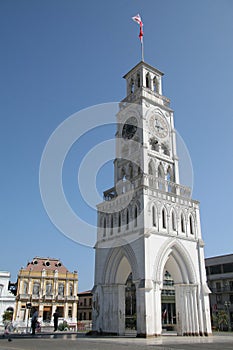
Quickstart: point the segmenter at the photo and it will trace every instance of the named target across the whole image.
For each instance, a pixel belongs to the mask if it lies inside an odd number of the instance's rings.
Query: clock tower
[[[209,302],[209,290],[206,283],[203,244],[201,232],[199,202],[191,198],[191,190],[180,183],[179,164],[176,147],[176,135],[174,127],[173,111],[170,107],[170,100],[162,94],[162,72],[144,62],[140,62],[124,76],[126,83],[126,98],[121,101],[117,115],[116,148],[116,157],[114,163],[114,186],[104,192],[104,201],[98,205],[98,222],[97,241],[95,247],[95,284],[93,290],[93,330],[100,332],[120,335],[125,333],[128,309],[128,296],[129,282],[131,287],[131,312],[136,320],[137,336],[156,336],[161,334],[164,315],[169,311],[162,307],[162,292],[165,287],[165,276],[170,275],[173,287],[174,303],[172,310],[172,321],[178,335],[207,335],[211,333]]]

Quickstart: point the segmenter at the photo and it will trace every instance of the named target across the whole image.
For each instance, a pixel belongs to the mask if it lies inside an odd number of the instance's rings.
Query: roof
[[[135,66],[127,73],[123,76],[123,78],[127,78],[128,75],[132,73],[132,72],[137,70],[140,66],[143,66],[149,70],[153,72],[158,74],[158,75],[162,76],[165,74],[156,68],[150,65],[143,61],[142,61],[140,62]]]
[[[86,291],[78,293],[78,296],[84,296],[85,294],[85,296],[89,295],[92,296],[92,292],[93,291],[89,290],[87,291]]]
[[[37,272],[44,270],[51,271],[56,270],[59,272],[64,273],[69,272],[59,259],[53,258],[48,258],[36,257],[30,262],[28,262],[27,266],[22,270],[31,271],[39,271]]]

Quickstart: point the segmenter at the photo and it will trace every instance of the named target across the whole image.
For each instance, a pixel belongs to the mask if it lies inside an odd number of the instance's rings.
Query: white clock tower
[[[127,96],[120,104],[117,116],[116,149],[116,157],[114,163],[114,187],[104,192],[104,201],[98,205],[98,224],[97,241],[95,247],[96,254],[95,267],[95,284],[93,290],[93,330],[109,334],[125,334],[127,311],[127,287],[130,282],[134,289],[134,294],[131,298],[131,312],[133,308],[138,336],[156,336],[161,334],[163,316],[168,311],[162,309],[161,293],[164,288],[165,275],[169,274],[174,284],[173,291],[175,295],[173,312],[172,316],[178,335],[207,335],[211,333],[209,302],[209,290],[207,286],[203,250],[204,245],[201,233],[199,203],[191,198],[191,189],[180,184],[179,173],[179,164],[176,148],[176,136],[172,111],[169,99],[162,95],[162,72],[144,62],[140,62],[125,75],[127,90]]]

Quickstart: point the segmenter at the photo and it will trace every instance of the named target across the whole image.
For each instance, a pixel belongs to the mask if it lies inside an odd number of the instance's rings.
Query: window
[[[209,267],[210,270],[210,274],[221,274],[222,273],[221,269],[221,265],[214,265]]]
[[[155,228],[156,226],[156,217],[155,208],[153,205],[152,210],[152,224]]]
[[[153,91],[156,92],[157,92],[157,83],[156,76],[153,80]]]
[[[104,217],[104,225],[103,223],[104,231],[103,236],[106,236],[106,217]]]
[[[191,215],[189,217],[190,234],[194,234],[193,223],[193,219]]]
[[[146,87],[149,88],[150,86],[149,74],[147,74],[146,77]]]
[[[84,298],[84,305],[85,307],[87,303],[86,302],[86,298]]]
[[[28,284],[29,283],[25,282],[23,284],[23,294],[27,294],[28,290]]]
[[[33,295],[35,295],[39,296],[40,285],[39,282],[35,282],[33,285]]]
[[[92,312],[89,312],[89,320],[92,320]]]
[[[113,233],[113,215],[111,215],[111,236]]]
[[[182,213],[181,216],[181,230],[184,234],[185,232],[185,226],[184,217]]]
[[[162,226],[165,230],[166,228],[166,213],[164,207],[162,210]]]
[[[126,215],[126,229],[130,228],[129,227],[129,212],[127,208]]]
[[[83,320],[86,320],[86,312],[84,312],[83,315]]]
[[[175,231],[176,231],[176,224],[174,211],[172,211],[172,230]]]
[[[137,206],[135,206],[134,211],[134,227],[137,227],[137,221],[138,211]]]
[[[60,296],[64,296],[64,284],[63,283],[59,283],[58,288],[58,295]]]
[[[121,230],[121,213],[119,213],[118,216],[118,232],[122,231]]]
[[[4,286],[1,284],[0,287],[0,297],[2,295],[2,291]]]
[[[68,317],[71,318],[72,318],[72,306],[69,306],[68,309]]]
[[[227,264],[223,264],[223,273],[229,273],[233,272],[233,263],[225,263]]]
[[[89,298],[89,306],[92,306],[92,298]]]
[[[140,76],[141,75],[137,74],[137,86],[139,89],[140,85]]]
[[[229,281],[229,285],[230,291],[233,291],[233,281]]]
[[[69,288],[69,292],[70,296],[73,296],[73,285],[74,284],[70,283]]]
[[[221,292],[221,283],[220,282],[216,282],[216,290],[217,292]]]
[[[131,93],[134,93],[134,82],[131,78],[130,89]]]

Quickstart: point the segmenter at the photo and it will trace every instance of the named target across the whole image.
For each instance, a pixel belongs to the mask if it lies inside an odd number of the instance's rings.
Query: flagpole
[[[144,46],[143,39],[142,37],[141,44],[141,57],[143,63],[144,61]]]

